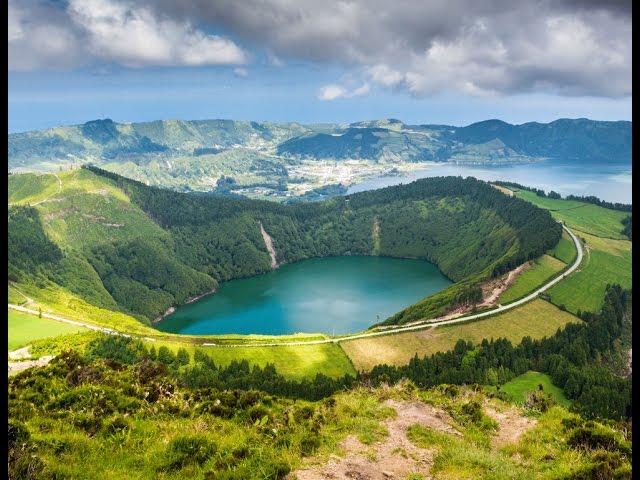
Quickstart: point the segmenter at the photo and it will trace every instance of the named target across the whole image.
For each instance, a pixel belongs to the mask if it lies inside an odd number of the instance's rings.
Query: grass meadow
[[[342,347],[352,361],[357,370],[367,370],[378,364],[384,363],[399,365],[405,364],[416,354],[423,356],[452,349],[460,338],[477,344],[484,339],[504,337],[516,343],[527,335],[533,338],[540,338],[553,335],[561,327],[570,322],[581,322],[578,318],[541,299],[536,299],[512,310],[485,319],[457,325],[450,325],[384,336],[366,338],[341,342]]]
[[[9,309],[8,312],[8,351],[23,347],[32,342],[39,339],[59,336],[65,334],[78,332],[87,330],[85,328],[44,318],[39,318],[38,316],[24,313]]]
[[[548,394],[559,404],[568,408],[571,402],[568,400],[561,389],[552,384],[550,376],[543,373],[533,371],[529,371],[500,386],[500,390],[508,395],[516,403],[521,404],[525,402],[528,393],[539,389],[540,383],[543,387],[543,391]]]

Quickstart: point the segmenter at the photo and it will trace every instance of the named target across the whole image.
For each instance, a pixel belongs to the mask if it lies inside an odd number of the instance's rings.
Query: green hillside
[[[552,302],[574,313],[581,311],[597,311],[602,305],[602,299],[607,285],[617,283],[627,288],[632,287],[632,243],[623,231],[626,226],[623,221],[631,214],[627,211],[616,210],[574,199],[556,199],[538,196],[534,191],[517,188],[516,195],[542,208],[548,209],[553,217],[567,224],[581,239],[585,248],[585,257],[578,271],[546,292]],[[564,261],[571,256],[567,242],[563,238],[554,250],[553,255]]]
[[[307,258],[351,254],[370,255],[375,250],[371,231],[375,217],[379,223],[379,255],[428,259],[457,284],[390,320],[401,324],[419,316],[442,313],[461,302],[473,300],[481,280],[506,271],[554,246],[560,237],[560,226],[545,212],[521,200],[510,198],[481,181],[448,177],[421,180],[410,184],[325,201],[287,206],[267,202],[206,195],[184,194],[152,187],[97,169],[86,168],[58,174],[62,188],[34,207],[25,199],[9,207],[9,264],[10,281],[21,286],[21,291],[47,305],[73,310],[78,300],[124,317],[111,326],[123,328],[128,315],[148,325],[170,307],[184,303],[190,297],[215,289],[220,281],[263,273],[271,269],[269,256],[259,229],[261,223],[272,238],[279,264]],[[39,177],[16,175],[10,186],[25,191],[25,183],[40,183]]]

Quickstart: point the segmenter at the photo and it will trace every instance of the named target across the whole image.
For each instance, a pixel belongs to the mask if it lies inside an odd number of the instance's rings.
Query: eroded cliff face
[[[262,236],[270,257],[271,267],[273,269],[277,268],[278,266],[275,249],[273,245],[272,239],[266,231],[263,225],[260,221],[260,227]]]

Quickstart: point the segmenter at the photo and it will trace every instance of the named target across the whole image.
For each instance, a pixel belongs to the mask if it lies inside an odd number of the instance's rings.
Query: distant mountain
[[[349,125],[329,124],[305,125],[294,123],[252,122],[225,120],[206,120],[190,121],[168,120],[124,124],[105,119],[91,121],[84,124],[8,135],[9,170],[50,170],[69,163],[123,164],[129,162],[138,165],[160,160],[201,157],[194,165],[196,170],[214,156],[226,151],[238,150],[233,156],[240,159],[247,155],[289,163],[305,159],[359,159],[390,162],[434,160],[479,163],[524,163],[546,158],[564,162],[589,163],[631,163],[631,121],[606,122],[583,119],[562,119],[546,124],[532,122],[515,126],[499,120],[488,120],[461,127],[441,125],[408,125],[397,119],[388,119],[358,122]]]
[[[497,120],[489,120],[472,124],[466,127],[456,129],[450,138],[455,141],[465,144],[479,144],[497,139],[506,146],[523,155],[538,157],[544,157],[577,162],[631,163],[631,122],[623,121],[612,122],[583,119],[560,119],[547,124],[531,122],[520,125],[513,125]]]
[[[124,124],[114,122],[110,119],[91,121],[81,125],[66,126],[37,131],[9,134],[9,169],[24,169],[49,170],[61,164],[78,163],[103,163],[112,161],[123,162],[132,161],[139,163],[153,159],[216,153],[238,147],[267,152],[274,151],[276,145],[292,137],[326,130],[326,126],[303,126],[295,123],[245,122],[226,120],[185,121],[171,120]]]
[[[163,120],[139,123],[116,123],[108,118],[83,124],[9,135],[8,166],[10,172],[31,171],[53,171],[89,163],[144,183],[182,191],[195,191],[292,201],[296,198],[321,199],[344,190],[346,186],[375,172],[392,172],[403,163],[429,161],[485,165],[506,165],[536,162],[545,159],[564,163],[595,164],[631,164],[631,122],[601,122],[584,119],[555,121],[548,124],[532,123],[513,125],[497,120],[489,120],[462,127],[442,125],[408,125],[397,119],[383,119],[344,124],[311,124],[218,120]],[[360,161],[337,167],[337,163],[352,159]]]

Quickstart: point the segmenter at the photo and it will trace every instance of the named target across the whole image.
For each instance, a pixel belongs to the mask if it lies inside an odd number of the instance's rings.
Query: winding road
[[[440,326],[466,322],[498,314],[517,307],[538,297],[539,294],[544,292],[578,269],[583,259],[583,251],[582,244],[572,231],[563,224],[563,228],[571,237],[576,247],[577,253],[574,263],[564,272],[528,295],[507,305],[501,305],[497,308],[491,310],[447,320],[437,321],[424,320],[406,325],[373,332],[367,332],[339,337],[308,341],[284,342],[228,344],[204,343],[199,345],[209,347],[256,347],[293,346],[336,343],[364,338],[387,335]],[[155,341],[155,339],[143,336],[126,334],[104,327],[68,319],[55,315],[42,312],[42,317],[83,327],[109,334]],[[38,311],[14,304],[8,304],[9,308],[27,313],[38,315]]]

